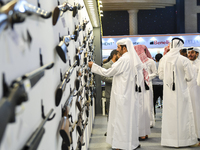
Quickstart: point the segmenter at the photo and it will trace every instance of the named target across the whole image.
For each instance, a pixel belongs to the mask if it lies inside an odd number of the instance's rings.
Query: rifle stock
[[[73,16],[74,18],[77,14],[79,9],[80,10],[85,6],[82,6],[78,3],[77,2],[75,6],[74,4],[73,11]]]
[[[72,132],[73,132],[76,125],[76,121],[72,126],[70,131],[68,132],[70,132],[70,136],[67,138],[70,140],[65,141],[67,140],[63,140],[62,143],[62,150],[68,150],[70,146],[73,142],[72,136]],[[68,135],[69,135],[69,134],[68,133]]]
[[[62,41],[60,41],[60,43],[56,46],[56,50],[59,56],[64,63],[66,63],[67,59],[67,56],[66,55],[68,51],[67,48],[69,45],[69,43],[70,41],[75,39],[75,36],[74,35],[70,35],[68,36],[64,36],[62,37]]]
[[[57,25],[56,24],[59,19],[59,17],[63,15],[65,11],[66,12],[68,10],[73,11],[73,6],[67,2],[64,2],[63,4],[56,7],[55,8],[53,12],[53,18],[52,16],[53,25]]]
[[[50,63],[50,64],[45,65],[35,70],[20,77],[13,81],[11,85],[9,90],[8,95],[4,96],[0,102],[0,142],[1,142],[4,132],[6,129],[7,124],[10,122],[10,123],[15,122],[15,107],[23,102],[27,101],[28,99],[27,91],[35,85],[44,75],[44,71],[45,69],[49,69],[53,67],[54,63]]]

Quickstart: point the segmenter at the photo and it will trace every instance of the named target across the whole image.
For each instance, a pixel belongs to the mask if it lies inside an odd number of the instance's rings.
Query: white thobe
[[[135,75],[133,71],[132,70],[134,64],[130,64],[130,56],[127,51],[118,60],[118,61],[113,64],[111,68],[107,69],[101,67],[93,63],[91,70],[92,72],[106,77],[113,76],[112,87],[111,92],[110,107],[109,118],[107,130],[107,135],[106,142],[112,145],[112,148],[117,148],[125,150],[130,150],[134,149],[139,145],[138,134],[138,106],[136,98],[135,85]]]
[[[166,69],[166,63],[167,65],[166,59],[172,58],[166,54],[160,61],[158,72],[159,76],[160,79],[163,80],[163,111],[162,124],[161,141],[161,145],[166,146],[178,147],[182,147],[192,145],[197,143],[197,136],[195,130],[194,116],[191,99],[190,97],[189,90],[187,85],[187,81],[191,81],[193,77],[193,72],[191,64],[187,58],[180,55],[177,56],[177,60],[175,65],[174,66],[174,73],[175,91],[172,91],[172,88],[167,85],[167,79],[169,78],[169,74],[168,74],[170,71]]]
[[[156,65],[153,59],[148,58],[148,61],[146,63],[149,76],[149,91],[147,92],[148,94],[148,96],[147,96],[149,100],[148,99],[149,105],[149,110],[150,120],[150,124],[151,126],[155,126],[155,121],[154,112],[153,97],[153,92],[152,79],[156,77],[157,73],[157,70]]]
[[[200,66],[199,69],[197,76],[197,85],[200,86]]]
[[[198,58],[193,61],[189,61],[193,64],[191,65],[195,65],[197,69],[197,73],[199,70],[200,64],[200,60]]]
[[[192,67],[194,75],[194,77],[189,83],[188,81],[188,86],[192,102],[193,109],[194,113],[194,117],[196,129],[197,137],[200,138],[200,119],[199,115],[200,113],[200,101],[199,96],[200,90],[200,86],[197,85],[197,77],[198,71],[197,73],[198,68],[197,70],[196,65],[193,64]]]
[[[139,137],[145,136],[150,134],[151,133],[150,128],[150,122],[149,105],[149,90],[145,90],[144,82],[144,78],[143,78],[141,86],[141,92],[138,92],[137,95],[139,106],[139,116],[138,120],[139,124],[138,123],[139,127]]]

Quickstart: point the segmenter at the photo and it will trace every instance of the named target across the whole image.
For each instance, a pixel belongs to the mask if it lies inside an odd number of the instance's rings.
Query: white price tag
[[[66,26],[66,22],[64,17],[61,18],[64,29]]]

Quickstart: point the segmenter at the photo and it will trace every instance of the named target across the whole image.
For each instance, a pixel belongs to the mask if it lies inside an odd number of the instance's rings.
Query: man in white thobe
[[[200,65],[200,60],[198,59],[199,53],[199,49],[194,47],[189,47],[191,48],[188,48],[187,52],[187,56],[190,60],[191,64],[192,63],[195,67],[196,65],[197,71],[198,72]]]
[[[193,76],[193,72],[191,64],[187,58],[179,54],[179,52],[182,48],[184,44],[183,40],[179,38],[173,38],[170,46],[170,50],[161,60],[158,71],[159,77],[163,82],[163,116],[162,120],[161,143],[162,146],[179,147],[183,147],[193,145],[198,143],[195,129],[194,116],[191,100],[188,87],[187,82],[192,80]]]
[[[192,65],[193,73],[194,73],[194,77],[191,82],[188,82],[188,85],[191,98],[192,102],[193,109],[194,113],[194,117],[195,121],[196,129],[198,139],[200,140],[200,116],[199,118],[200,110],[200,101],[199,96],[200,90],[200,86],[197,85],[197,80],[198,70],[200,66],[200,60],[198,60],[199,50],[198,48],[192,47],[190,49],[189,47],[187,52],[188,54],[188,58],[189,58]]]
[[[135,84],[136,86],[136,75],[138,76],[137,81],[140,85],[141,80],[142,70],[142,64],[134,49],[132,42],[128,39],[122,39],[117,42],[117,49],[122,56],[118,60],[118,61],[113,64],[111,68],[107,69],[103,68],[92,62],[89,62],[88,65],[91,69],[92,72],[100,75],[110,77],[108,76],[113,76],[112,87],[111,91],[110,108],[109,117],[106,142],[112,145],[112,148],[119,149],[127,150],[131,150],[135,149],[139,146],[138,133],[138,103],[136,97]]]
[[[151,56],[146,46],[144,45],[135,45],[134,47],[139,57],[143,64],[143,75],[141,87],[141,92],[138,93],[139,109],[139,140],[145,140],[151,132],[150,131],[150,124],[151,112],[153,109],[153,97],[151,100],[151,90],[152,90],[150,86],[150,75],[152,75],[152,76],[151,80],[153,77],[152,72],[154,72],[151,68],[152,68],[151,61],[152,60],[154,64],[152,65],[155,65],[155,64],[153,60],[149,58],[148,57],[152,57]],[[155,66],[155,76],[157,72],[156,66]],[[147,56],[146,52],[148,52],[148,56],[147,58]],[[152,102],[152,106],[151,104]]]

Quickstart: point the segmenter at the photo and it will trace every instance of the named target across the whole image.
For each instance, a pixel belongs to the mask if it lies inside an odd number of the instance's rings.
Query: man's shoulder
[[[102,67],[107,69],[111,67],[113,63],[111,59],[110,61],[104,64],[103,65]]]

